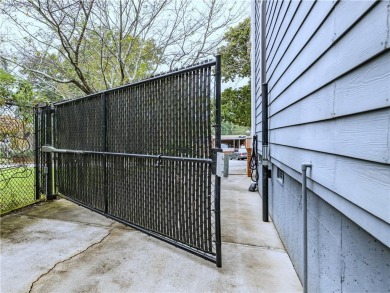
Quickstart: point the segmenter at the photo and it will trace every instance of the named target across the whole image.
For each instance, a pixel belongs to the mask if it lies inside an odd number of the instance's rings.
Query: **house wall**
[[[266,1],[265,58],[265,79],[268,83],[269,134],[272,177],[270,181],[270,214],[297,270],[298,275],[302,276],[302,235],[301,166],[302,162],[311,162],[313,167],[309,169],[308,178],[309,200],[308,207],[309,240],[309,290],[324,291],[387,291],[389,287],[390,263],[390,54],[390,1],[342,1]],[[255,122],[254,129],[259,139],[259,151],[261,155],[261,56],[260,1],[255,1],[253,8],[255,34],[252,40],[253,53],[252,57],[255,109]],[[283,185],[277,178],[277,167],[284,171],[285,176]]]

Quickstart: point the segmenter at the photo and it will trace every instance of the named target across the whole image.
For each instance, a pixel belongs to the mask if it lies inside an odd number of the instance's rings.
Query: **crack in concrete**
[[[270,246],[265,246],[252,244],[238,243],[234,242],[230,242],[222,241],[223,244],[234,245],[238,245],[248,247],[252,247],[267,250],[271,250],[281,252],[287,253],[286,252],[284,249],[272,247]]]
[[[103,242],[111,233],[117,227],[113,227],[108,231],[107,235],[106,235],[97,242],[93,243],[83,250],[75,254],[64,260],[58,262],[54,264],[55,265],[46,272],[40,275],[31,285],[29,291],[29,293],[31,293],[34,286],[41,278],[47,275],[55,269],[57,265],[64,263],[72,259],[77,256],[78,256],[87,251],[94,246],[99,244]]]

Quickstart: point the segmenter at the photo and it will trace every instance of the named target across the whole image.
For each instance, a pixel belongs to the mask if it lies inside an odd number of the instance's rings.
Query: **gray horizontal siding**
[[[283,56],[285,55],[291,44],[291,43],[298,32],[300,27],[301,27],[313,6],[316,2],[308,1],[303,1],[299,3],[299,6],[290,23],[289,24],[282,42],[279,44],[277,44],[277,49],[274,56],[269,55],[269,52],[267,52],[267,77],[271,77],[275,69],[282,60]]]
[[[266,17],[267,23],[270,19],[270,12],[272,8],[272,7],[275,3],[274,2],[276,1],[267,1],[266,4]],[[259,4],[259,8],[260,6],[260,4],[261,0],[260,1],[258,0],[257,1]]]
[[[311,42],[312,35],[318,36],[317,30],[321,25],[323,21],[331,12],[333,8],[338,2],[325,1],[323,2],[315,2],[301,26],[298,30],[292,41],[289,45],[280,62],[273,72],[270,72],[268,82],[269,80],[269,86],[272,91],[274,87],[284,86],[289,79],[294,78],[294,75],[302,72],[302,68],[306,68],[309,61],[308,61],[312,56],[316,56],[315,52],[311,52],[312,48],[308,48],[308,45],[312,45],[309,47],[317,46],[317,48],[323,49],[323,41],[319,42],[315,41]],[[332,29],[325,32],[327,32],[332,38]]]
[[[333,81],[369,60],[374,56],[386,50],[389,44],[387,43],[388,31],[387,26],[388,12],[386,3],[381,2],[350,30],[336,43],[317,61],[302,73],[292,84],[287,87],[280,82],[277,87],[271,90],[270,95],[271,104],[269,112],[271,116],[292,104],[301,98],[306,96],[325,85]],[[362,36],[367,36],[363,39],[362,40]]]
[[[268,44],[271,40],[274,33],[277,21],[277,20],[279,17],[281,8],[282,8],[284,1],[277,1],[277,3],[275,7],[275,13],[271,23],[270,24],[269,30],[266,35],[266,47]]]
[[[270,142],[273,144],[285,145],[300,148],[355,158],[381,163],[385,163],[390,164],[389,141],[387,134],[389,128],[390,118],[390,108],[351,116],[314,123],[293,126],[275,129],[270,132]]]
[[[276,16],[277,18],[276,12],[276,8],[278,4],[279,1],[272,1],[269,13],[269,16],[267,17],[266,24],[266,36],[269,35],[270,28],[273,21]]]
[[[292,1],[288,8],[286,12],[286,14],[280,24],[278,32],[270,48],[268,46],[267,51],[267,62],[269,65],[273,62],[275,55],[276,51],[278,50],[286,35],[289,27],[301,3],[300,1]],[[268,58],[271,56],[273,58]]]
[[[270,127],[271,129],[329,119],[351,114],[364,112],[389,107],[390,103],[389,95],[390,91],[390,50],[378,57],[337,80],[301,99],[274,115],[270,121]]]
[[[274,44],[279,33],[281,28],[281,24],[286,14],[291,3],[291,1],[283,1],[281,5],[276,20],[275,18],[275,22],[273,30],[271,35],[267,40],[266,46],[267,50],[270,50],[270,47]]]
[[[300,77],[302,73],[306,70],[331,47],[337,42],[338,37],[353,25],[356,20],[355,16],[357,11],[363,14],[369,9],[375,5],[369,1],[362,1],[355,4],[354,13],[349,14],[349,5],[342,2],[338,5],[331,5],[333,2],[321,2],[314,7],[310,15],[293,41],[291,48],[285,56],[280,64],[275,71],[275,75],[271,76],[269,80],[270,88],[273,92],[273,99],[277,98],[281,92],[282,92],[296,80]],[[340,35],[336,35],[336,30],[333,29],[336,21],[343,14],[348,15],[341,24],[339,21],[337,31]],[[382,9],[375,10],[369,15],[374,18],[383,13],[384,6],[380,5]],[[312,26],[312,18],[317,20]],[[344,46],[345,49],[350,49],[350,46]],[[340,50],[340,45],[339,47],[335,50]],[[318,10],[323,13],[315,11]]]
[[[389,8],[390,1],[343,1],[286,1],[282,3],[275,1],[267,1],[266,56],[266,79],[269,85],[270,149],[271,161],[299,180],[302,162],[311,161],[314,167],[309,175],[310,189],[380,240],[389,245],[390,239],[384,239],[383,232],[388,232],[390,220],[390,58]],[[256,63],[256,76],[251,79],[255,82],[256,96],[255,130],[261,140],[261,61],[259,57]],[[260,52],[260,26],[255,49]],[[256,23],[260,24],[259,13]]]

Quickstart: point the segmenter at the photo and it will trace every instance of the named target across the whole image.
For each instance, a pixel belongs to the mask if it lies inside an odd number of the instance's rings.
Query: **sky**
[[[4,17],[0,12],[0,41],[1,43],[1,35],[4,34],[15,37],[19,35],[15,28],[11,25],[5,21]],[[237,23],[241,21],[250,15],[250,0],[226,0],[226,5],[229,6],[233,4],[237,4],[238,2],[240,8],[244,8],[244,12],[241,18],[237,20]],[[234,82],[223,83],[222,88],[223,89],[230,87],[236,88],[241,86],[247,83],[248,79],[238,80]],[[0,43],[0,53],[2,49],[4,51],[9,50],[6,44]],[[200,6],[205,4],[200,0],[193,0],[192,4],[195,3]],[[199,36],[194,35],[193,38],[197,38]],[[162,68],[161,71],[166,71],[166,69]]]

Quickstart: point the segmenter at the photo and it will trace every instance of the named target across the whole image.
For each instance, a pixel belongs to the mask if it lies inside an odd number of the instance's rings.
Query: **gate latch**
[[[51,153],[55,151],[56,150],[53,146],[47,145],[43,145],[41,148],[42,152],[47,152]]]
[[[161,153],[159,156],[158,154],[158,160],[155,165],[155,167],[159,167],[162,166],[162,162],[161,155],[162,157]]]
[[[217,153],[216,168],[216,176],[223,177],[224,165],[224,156],[223,152],[219,152]]]

